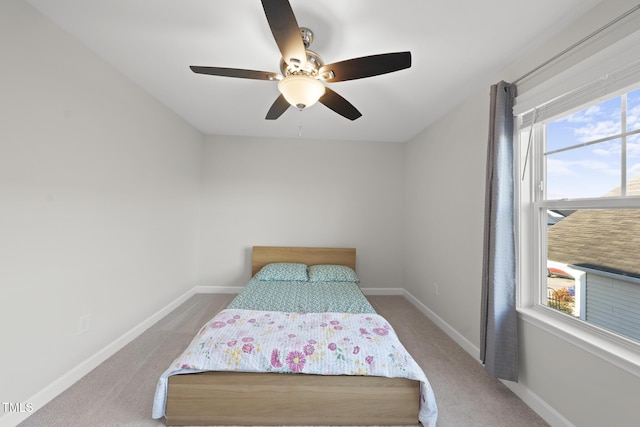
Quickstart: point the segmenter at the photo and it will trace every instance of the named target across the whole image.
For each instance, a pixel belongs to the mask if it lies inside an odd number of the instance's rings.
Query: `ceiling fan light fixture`
[[[278,88],[286,100],[293,106],[301,110],[309,107],[316,103],[325,92],[325,86],[317,79],[313,77],[305,75],[289,75],[278,82]]]
[[[194,73],[237,78],[273,81],[278,80],[279,95],[265,116],[265,120],[274,120],[281,116],[291,105],[302,111],[319,101],[329,109],[350,120],[355,120],[363,115],[351,103],[331,89],[325,88],[324,83],[333,83],[370,77],[402,70],[411,67],[411,55],[410,51],[371,55],[349,59],[325,65],[320,55],[309,49],[314,37],[313,32],[308,28],[299,26],[289,0],[262,0],[262,5],[272,34],[281,54],[280,65],[281,74],[255,70],[221,67],[190,66]]]

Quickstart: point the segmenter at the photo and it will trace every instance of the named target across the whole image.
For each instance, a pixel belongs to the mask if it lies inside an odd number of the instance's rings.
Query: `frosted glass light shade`
[[[287,101],[293,106],[301,110],[309,107],[316,103],[321,96],[325,93],[325,86],[317,79],[303,75],[292,75],[286,77],[278,82],[278,88]]]

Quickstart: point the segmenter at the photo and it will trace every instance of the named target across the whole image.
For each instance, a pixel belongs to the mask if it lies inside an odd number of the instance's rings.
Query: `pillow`
[[[259,280],[264,281],[308,281],[307,267],[306,264],[300,263],[271,263],[262,267],[261,269],[254,277]]]
[[[354,270],[348,266],[328,264],[322,265],[313,265],[309,267],[309,282],[329,282],[331,281],[336,282],[359,282],[359,279]]]

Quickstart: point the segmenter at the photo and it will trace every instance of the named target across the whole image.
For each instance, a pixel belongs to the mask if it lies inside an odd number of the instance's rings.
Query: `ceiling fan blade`
[[[306,64],[306,52],[298,23],[288,0],[262,0],[263,8],[268,22],[277,45],[282,55],[283,60],[289,65],[299,66],[301,67]]]
[[[279,74],[271,72],[241,69],[203,66],[190,66],[190,68],[194,73],[211,75],[231,77],[262,80],[269,80],[273,81],[278,79]]]
[[[287,110],[290,105],[286,100],[282,94],[281,94],[272,105],[267,114],[265,118],[267,120],[274,120],[278,118]]]
[[[323,104],[335,112],[352,121],[362,116],[362,114],[349,102],[344,98],[326,86],[325,90],[325,94],[319,98],[319,102]]]
[[[337,82],[357,79],[389,73],[411,67],[411,52],[406,52],[401,52],[382,54],[350,59],[326,65],[320,68],[319,73],[325,82]]]

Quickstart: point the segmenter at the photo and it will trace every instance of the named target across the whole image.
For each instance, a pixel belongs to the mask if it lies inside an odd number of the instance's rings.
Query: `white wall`
[[[485,168],[489,95],[489,86],[501,80],[512,81],[635,5],[635,1],[605,0],[576,24],[519,60],[504,71],[487,77],[486,85],[473,93],[456,109],[448,113],[406,145],[406,289],[450,326],[475,348],[479,348],[479,328],[481,284]],[[640,417],[638,401],[640,378],[527,321],[520,319],[520,383],[511,387],[553,425],[598,426],[636,426]],[[520,93],[625,35],[640,28],[640,16],[626,21],[614,31],[580,48],[570,57],[518,85]],[[438,296],[434,290],[433,282],[438,283]]]
[[[488,100],[489,89],[485,88],[481,93],[469,98],[453,111],[406,144],[406,227],[405,252],[406,274],[405,288],[456,331],[477,346],[479,339],[480,300],[481,290],[479,284],[482,271],[482,246],[484,214],[485,165],[487,140]]]
[[[199,252],[201,285],[243,286],[250,277],[250,248],[255,245],[356,247],[357,251],[357,269],[364,287],[382,288],[389,287],[400,288],[403,283],[403,220],[404,210],[403,145],[394,143],[256,139],[229,137],[209,137],[205,146],[203,184],[201,246]]]
[[[3,402],[27,402],[31,397],[195,285],[197,270],[196,244],[200,162],[203,136],[21,0],[0,1],[0,223],[0,367],[0,395]],[[90,313],[89,331],[79,336],[79,317]]]

